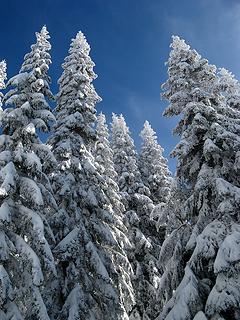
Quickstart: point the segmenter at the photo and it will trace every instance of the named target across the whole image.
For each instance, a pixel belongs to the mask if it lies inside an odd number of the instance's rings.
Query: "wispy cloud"
[[[169,0],[173,8],[169,5],[164,11],[160,12],[161,6],[156,0],[151,7],[151,13],[155,22],[169,34],[174,34],[182,37],[194,48],[198,50],[200,54],[209,59],[211,63],[215,64],[220,67],[225,67],[229,69],[240,78],[240,43],[239,39],[240,31],[240,0],[202,0],[196,1],[182,0],[181,5]]]
[[[165,150],[165,155],[168,156],[176,144],[179,138],[174,139],[171,134],[172,128],[177,124],[177,119],[173,118],[174,119],[164,118],[162,114],[166,104],[162,101],[160,101],[160,96],[156,97],[150,97],[143,94],[132,92],[127,97],[125,102],[128,109],[128,119],[126,119],[130,127],[135,127],[134,138],[138,147],[140,144],[139,133],[143,126],[143,123],[147,120],[149,121],[154,129],[157,133],[158,138],[159,142]],[[170,163],[171,170],[175,168],[175,160],[171,158]],[[134,123],[130,120],[133,119]]]

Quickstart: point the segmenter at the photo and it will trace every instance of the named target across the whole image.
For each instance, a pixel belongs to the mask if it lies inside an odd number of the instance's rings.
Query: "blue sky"
[[[95,71],[100,77],[95,81],[95,86],[98,92],[103,98],[103,102],[98,105],[97,110],[105,112],[109,121],[112,112],[123,113],[139,148],[140,142],[138,135],[145,120],[149,121],[157,132],[160,144],[164,147],[166,157],[178,140],[172,137],[171,131],[176,121],[163,118],[162,113],[167,102],[160,101],[160,86],[167,77],[165,62],[169,53],[169,46],[172,34],[181,36],[194,48],[211,62],[219,67],[225,67],[233,72],[239,79],[240,73],[240,0],[234,0],[101,0],[18,0],[1,1],[0,26],[1,33],[0,48],[0,59],[6,59],[8,66],[8,76],[10,77],[17,73],[22,63],[24,54],[28,52],[31,44],[35,41],[34,33],[46,24],[51,36],[53,63],[50,72],[52,78],[54,94],[57,90],[56,82],[61,73],[61,65],[69,47],[70,40],[80,29],[84,32],[92,48],[91,55],[96,64]],[[174,170],[175,160],[169,160],[170,168]]]

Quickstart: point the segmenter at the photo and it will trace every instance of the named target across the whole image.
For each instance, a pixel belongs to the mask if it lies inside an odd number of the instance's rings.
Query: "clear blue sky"
[[[138,147],[140,143],[138,136],[145,119],[149,120],[153,127],[157,132],[160,144],[164,147],[166,157],[178,140],[172,137],[171,132],[175,121],[161,117],[166,103],[160,101],[160,85],[167,77],[165,64],[169,53],[169,46],[172,34],[181,36],[202,55],[218,66],[228,68],[239,77],[240,73],[240,0],[120,0],[17,0],[5,0],[1,3],[0,24],[1,35],[0,44],[0,58],[7,60],[9,78],[17,73],[22,63],[24,54],[28,52],[31,44],[35,41],[34,33],[46,24],[51,36],[53,64],[50,71],[53,83],[53,92],[57,91],[56,82],[61,73],[61,65],[69,47],[70,40],[80,29],[84,32],[92,48],[91,55],[96,64],[95,71],[99,76],[95,83],[95,87],[104,100],[98,107],[98,111],[104,111],[109,121],[112,112],[123,113],[129,126]],[[169,160],[170,167],[174,170],[175,164],[174,160]]]

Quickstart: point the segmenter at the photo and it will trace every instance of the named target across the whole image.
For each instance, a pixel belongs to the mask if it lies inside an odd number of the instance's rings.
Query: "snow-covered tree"
[[[165,227],[166,231],[166,236],[168,236],[172,231],[180,226],[185,221],[182,217],[182,206],[185,201],[191,192],[183,181],[181,181],[176,178],[171,180],[171,192],[169,197],[167,203],[161,203],[155,206],[154,211],[153,209],[152,215],[157,221],[157,228]]]
[[[94,127],[96,119],[96,112],[95,105],[101,100],[91,82],[97,77],[93,70],[94,64],[89,55],[90,48],[82,32],[79,32],[71,43],[69,54],[62,65],[63,72],[59,80],[59,92],[57,96],[56,117],[56,123],[52,137],[48,141],[58,162],[58,167],[52,177],[53,186],[60,209],[58,214],[54,216],[51,222],[58,243],[54,251],[58,264],[61,286],[62,309],[59,314],[58,319],[70,320],[85,319],[128,319],[128,314],[131,310],[134,298],[129,280],[128,269],[122,270],[123,266],[127,266],[128,262],[120,244],[122,234],[117,232],[120,216],[114,215],[113,206],[109,197],[108,183],[105,179],[103,167],[95,161],[92,151],[96,138],[96,131]],[[120,208],[120,203],[113,204]],[[102,161],[98,158],[99,163]]]
[[[136,153],[133,140],[130,136],[129,129],[126,124],[124,117],[122,115],[118,116],[113,113],[112,122],[112,141],[113,157],[115,169],[118,175],[117,181],[120,190],[125,199],[129,199],[132,194],[139,192],[143,194],[150,195],[149,189],[145,187],[141,180],[141,176],[140,172],[138,168],[137,157],[137,153]],[[126,204],[127,206],[128,202],[127,200]]]
[[[137,303],[132,315],[132,319],[152,319],[156,316],[159,304],[156,303],[156,294],[159,281],[159,275],[157,265],[157,260],[160,248],[160,244],[161,240],[156,228],[155,222],[151,217],[151,213],[154,207],[152,200],[149,198],[150,192],[148,188],[143,184],[138,166],[136,153],[133,140],[130,135],[130,133],[123,116],[119,116],[113,115],[112,130],[112,146],[115,169],[118,174],[117,180],[119,187],[126,209],[124,216],[124,220],[128,229],[128,236],[133,246],[132,250],[129,254],[129,259],[132,265],[134,272],[134,276],[133,281]]]
[[[119,189],[117,183],[115,182],[117,174],[114,168],[113,157],[113,153],[110,146],[109,137],[108,127],[106,123],[106,119],[104,114],[100,112],[100,114],[97,118],[97,125],[96,129],[97,135],[97,140],[95,146],[95,154],[96,162],[99,164],[102,176],[104,176],[105,180],[107,181],[108,187],[106,191],[109,193],[109,198],[112,202],[114,208],[114,212],[118,213],[120,217],[124,211],[124,207],[121,201],[121,198],[119,194]]]
[[[4,60],[0,62],[0,90],[4,89],[5,87],[5,80],[7,79],[7,75],[6,72],[7,68],[5,60]],[[0,93],[0,106],[2,106],[2,99],[4,95],[2,94],[4,93]]]
[[[121,237],[121,241],[125,249],[126,250],[131,249],[131,245],[126,235],[126,228],[123,223],[123,214],[125,210],[120,194],[118,186],[116,182],[117,174],[114,167],[113,158],[113,152],[110,145],[108,128],[105,116],[102,112],[97,118],[97,125],[96,129],[97,133],[97,140],[95,146],[95,159],[99,166],[99,170],[101,174],[106,182],[106,189],[105,191],[111,203],[113,210],[115,216],[118,221],[117,225],[118,229],[117,231]],[[119,233],[121,229],[123,232]]]
[[[128,251],[132,249],[132,245],[127,237],[127,229],[123,222],[123,214],[125,210],[120,194],[118,186],[116,182],[117,174],[114,167],[113,158],[113,153],[110,145],[109,138],[109,134],[108,127],[106,123],[105,114],[101,113],[97,118],[97,127],[96,125],[97,140],[95,146],[95,159],[99,166],[99,171],[102,176],[106,182],[104,191],[106,194],[111,204],[114,215],[115,221],[113,228],[115,232],[118,236],[122,249],[121,255],[124,256]],[[131,266],[126,255],[125,265],[120,264],[124,261],[119,261],[119,267],[121,270],[120,274],[121,274],[124,280],[129,287],[129,291],[133,291],[131,280],[133,273]]]
[[[175,179],[172,181],[171,194],[167,204],[162,203],[156,206],[152,214],[157,217],[157,225],[159,232],[164,231],[164,236],[165,240],[162,245],[158,261],[158,265],[161,275],[160,283],[158,289],[159,303],[161,307],[171,298],[173,291],[179,283],[184,272],[185,261],[184,254],[184,249],[188,240],[189,234],[189,227],[182,216],[182,207],[190,192],[183,183]]]
[[[38,136],[38,131],[49,131],[51,123],[55,120],[47,101],[52,97],[49,85],[48,69],[51,62],[51,58],[48,52],[51,48],[47,28],[43,27],[41,31],[36,34],[37,41],[31,48],[31,52],[25,55],[23,64],[19,74],[10,79],[6,86],[10,88],[4,98],[4,102],[7,107],[1,114],[2,134],[0,138],[0,268],[1,287],[0,298],[1,319],[32,319],[45,320],[50,319],[48,309],[55,309],[51,304],[51,280],[56,274],[55,264],[50,246],[54,241],[53,235],[47,221],[48,217],[56,211],[56,206],[49,181],[48,174],[57,163],[48,147],[43,144]],[[1,77],[5,72],[1,65]]]
[[[226,99],[226,103],[232,108],[236,108],[236,109],[240,110],[240,86],[239,82],[232,73],[224,68],[221,68],[218,73],[218,80],[215,89],[218,90],[222,91],[222,92]]]
[[[149,188],[151,194],[151,198],[155,204],[162,202],[166,203],[170,195],[171,186],[171,182],[170,173],[167,163],[167,159],[163,157],[163,149],[158,143],[156,134],[152,128],[148,121],[144,122],[144,127],[140,134],[142,141],[142,145],[139,157],[139,167],[141,174],[142,180],[145,186]]]
[[[181,241],[181,253],[179,257],[184,261],[181,267],[186,266],[182,276],[177,269],[174,276],[177,280],[174,294],[168,298],[163,310],[158,319],[174,320],[197,319],[239,319],[240,288],[239,283],[239,266],[240,248],[238,243],[240,223],[239,211],[240,201],[239,159],[240,145],[239,133],[240,115],[238,111],[230,106],[224,92],[219,89],[219,79],[217,75],[215,66],[209,65],[207,60],[202,58],[196,51],[191,49],[184,41],[177,37],[173,37],[172,49],[168,63],[168,72],[169,78],[163,86],[165,91],[163,95],[170,103],[169,107],[165,110],[165,116],[182,115],[175,131],[182,136],[172,155],[178,158],[177,177],[185,180],[192,191],[182,207],[182,215],[183,223],[180,227],[185,229]],[[170,247],[180,234],[175,229],[170,236],[173,240]],[[165,242],[163,248],[167,246]]]

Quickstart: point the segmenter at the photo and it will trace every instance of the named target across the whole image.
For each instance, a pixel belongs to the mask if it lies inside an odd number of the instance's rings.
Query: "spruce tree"
[[[119,194],[118,184],[115,182],[117,174],[114,168],[113,159],[113,153],[110,146],[109,137],[108,127],[106,121],[105,115],[102,112],[97,118],[97,124],[96,128],[97,138],[95,146],[95,158],[100,167],[101,173],[104,178],[107,182],[108,186],[106,192],[109,192],[109,198],[112,202],[113,207],[115,212],[121,217],[124,210],[124,206],[121,202],[121,198]]]
[[[169,78],[163,86],[165,91],[163,95],[170,103],[169,107],[165,110],[165,116],[182,115],[175,131],[182,137],[172,154],[178,158],[177,177],[185,179],[192,191],[182,207],[182,217],[184,221],[181,227],[183,232],[172,231],[178,236],[181,252],[180,257],[182,261],[180,271],[185,266],[184,272],[176,271],[179,283],[176,287],[173,296],[168,301],[158,319],[195,319],[217,319],[234,320],[239,319],[239,304],[240,298],[239,275],[239,263],[240,251],[238,242],[239,236],[239,196],[240,192],[239,167],[239,152],[240,148],[239,131],[239,112],[228,104],[228,100],[223,92],[219,88],[219,79],[217,75],[215,66],[210,65],[206,59],[202,59],[199,54],[178,37],[173,37],[172,49],[168,63],[168,70]],[[177,253],[175,248],[172,253]]]
[[[239,82],[232,73],[225,69],[226,68],[220,68],[218,74],[218,78],[217,82],[215,86],[215,90],[220,90],[224,95],[225,96],[227,105],[238,110],[240,110],[240,86]]]
[[[129,129],[126,124],[124,117],[122,115],[118,116],[113,113],[112,122],[112,141],[113,157],[115,169],[118,175],[118,182],[119,188],[121,192],[126,200],[133,194],[139,191],[139,193],[150,195],[149,189],[142,184],[141,176],[138,168],[137,157],[137,153],[136,153],[133,140],[130,136]],[[128,201],[126,201],[126,205],[128,205]],[[132,161],[127,161],[130,159]]]
[[[53,307],[50,302],[53,293],[50,279],[56,275],[55,264],[50,245],[54,243],[53,235],[47,221],[48,217],[56,211],[56,206],[47,174],[52,170],[56,163],[48,147],[43,144],[38,135],[39,131],[48,132],[51,124],[54,120],[48,101],[52,96],[49,86],[50,79],[48,73],[51,58],[48,52],[51,48],[47,28],[43,27],[41,31],[36,34],[37,41],[31,48],[31,52],[25,55],[23,64],[19,74],[10,79],[6,86],[10,88],[4,98],[4,102],[7,107],[1,114],[2,132],[0,139],[0,205],[1,243],[0,257],[1,261],[1,280],[2,284],[1,297],[1,305],[2,319],[35,319],[44,320],[49,319],[48,310]]]
[[[96,112],[95,105],[101,100],[91,82],[97,77],[93,70],[94,64],[89,55],[90,48],[83,34],[79,32],[71,43],[69,54],[62,65],[63,72],[59,80],[59,92],[57,96],[56,116],[57,120],[52,137],[48,141],[58,162],[58,167],[52,177],[53,186],[60,209],[51,221],[58,244],[54,251],[58,264],[61,285],[61,302],[62,306],[58,319],[67,319],[71,320],[84,319],[128,319],[127,313],[131,310],[133,299],[131,287],[126,276],[126,283],[124,283],[121,269],[127,262],[119,243],[119,237],[115,230],[119,222],[114,214],[111,202],[106,191],[108,187],[100,165],[95,161],[92,150],[96,140],[96,131],[94,127],[96,120]]]
[[[165,240],[162,245],[158,261],[158,266],[161,274],[161,278],[158,290],[158,295],[159,299],[158,302],[162,308],[166,302],[171,298],[173,290],[175,290],[181,279],[181,277],[184,271],[184,249],[188,240],[189,234],[188,226],[186,225],[185,220],[182,216],[182,206],[190,194],[190,190],[188,190],[183,182],[179,181],[175,178],[172,182],[170,198],[167,203],[162,203],[156,206],[154,210],[154,214],[157,218],[157,227],[160,232],[164,232],[164,238]]]
[[[139,167],[141,174],[142,180],[145,186],[149,188],[151,194],[151,198],[156,205],[161,202],[166,203],[168,200],[170,195],[171,185],[170,171],[169,171],[167,163],[167,159],[163,157],[163,149],[158,143],[156,134],[152,128],[148,121],[144,122],[144,127],[140,134],[142,141],[142,145],[139,157]]]
[[[113,226],[112,226],[116,235],[121,246],[122,250],[120,255],[116,255],[116,261],[119,265],[120,271],[120,283],[122,288],[126,287],[124,295],[124,299],[128,300],[127,296],[130,292],[134,303],[133,298],[134,294],[131,281],[133,273],[132,269],[127,257],[126,252],[130,252],[128,251],[131,250],[132,246],[127,236],[127,229],[123,222],[123,214],[125,210],[119,190],[117,183],[115,181],[117,177],[117,174],[114,167],[113,158],[113,153],[110,145],[108,128],[105,116],[102,112],[97,118],[97,124],[96,128],[97,138],[95,146],[95,159],[99,167],[99,171],[106,183],[104,191],[106,194],[111,204],[114,216],[115,222]]]
[[[7,72],[6,74],[7,68],[7,66],[5,60],[2,60],[0,63],[0,90],[4,89],[5,87],[5,82],[7,78]],[[0,103],[1,101],[1,107],[2,105],[2,98],[5,96],[1,93],[0,97],[1,97]]]
[[[99,166],[100,172],[106,182],[106,189],[105,191],[111,203],[116,220],[117,226],[116,232],[118,233],[124,250],[131,250],[131,244],[128,239],[126,235],[127,231],[126,227],[123,222],[123,214],[125,210],[119,190],[118,185],[116,182],[117,177],[117,173],[115,170],[113,160],[113,152],[110,145],[108,127],[106,121],[105,115],[102,112],[97,118],[97,124],[96,128],[97,136],[97,140],[95,146],[95,159]]]
[[[156,295],[159,282],[159,274],[157,266],[157,260],[160,248],[160,244],[161,240],[158,233],[155,225],[155,221],[151,218],[151,213],[154,207],[153,203],[149,197],[150,193],[149,189],[143,184],[138,166],[136,153],[133,140],[130,136],[130,132],[122,115],[120,116],[113,115],[112,130],[112,146],[115,169],[118,174],[117,180],[126,210],[124,216],[124,220],[128,230],[128,236],[133,246],[132,250],[129,254],[129,259],[132,265],[134,272],[133,282],[136,296],[136,306],[132,314],[131,319],[153,319],[157,314],[159,304],[156,301]]]

